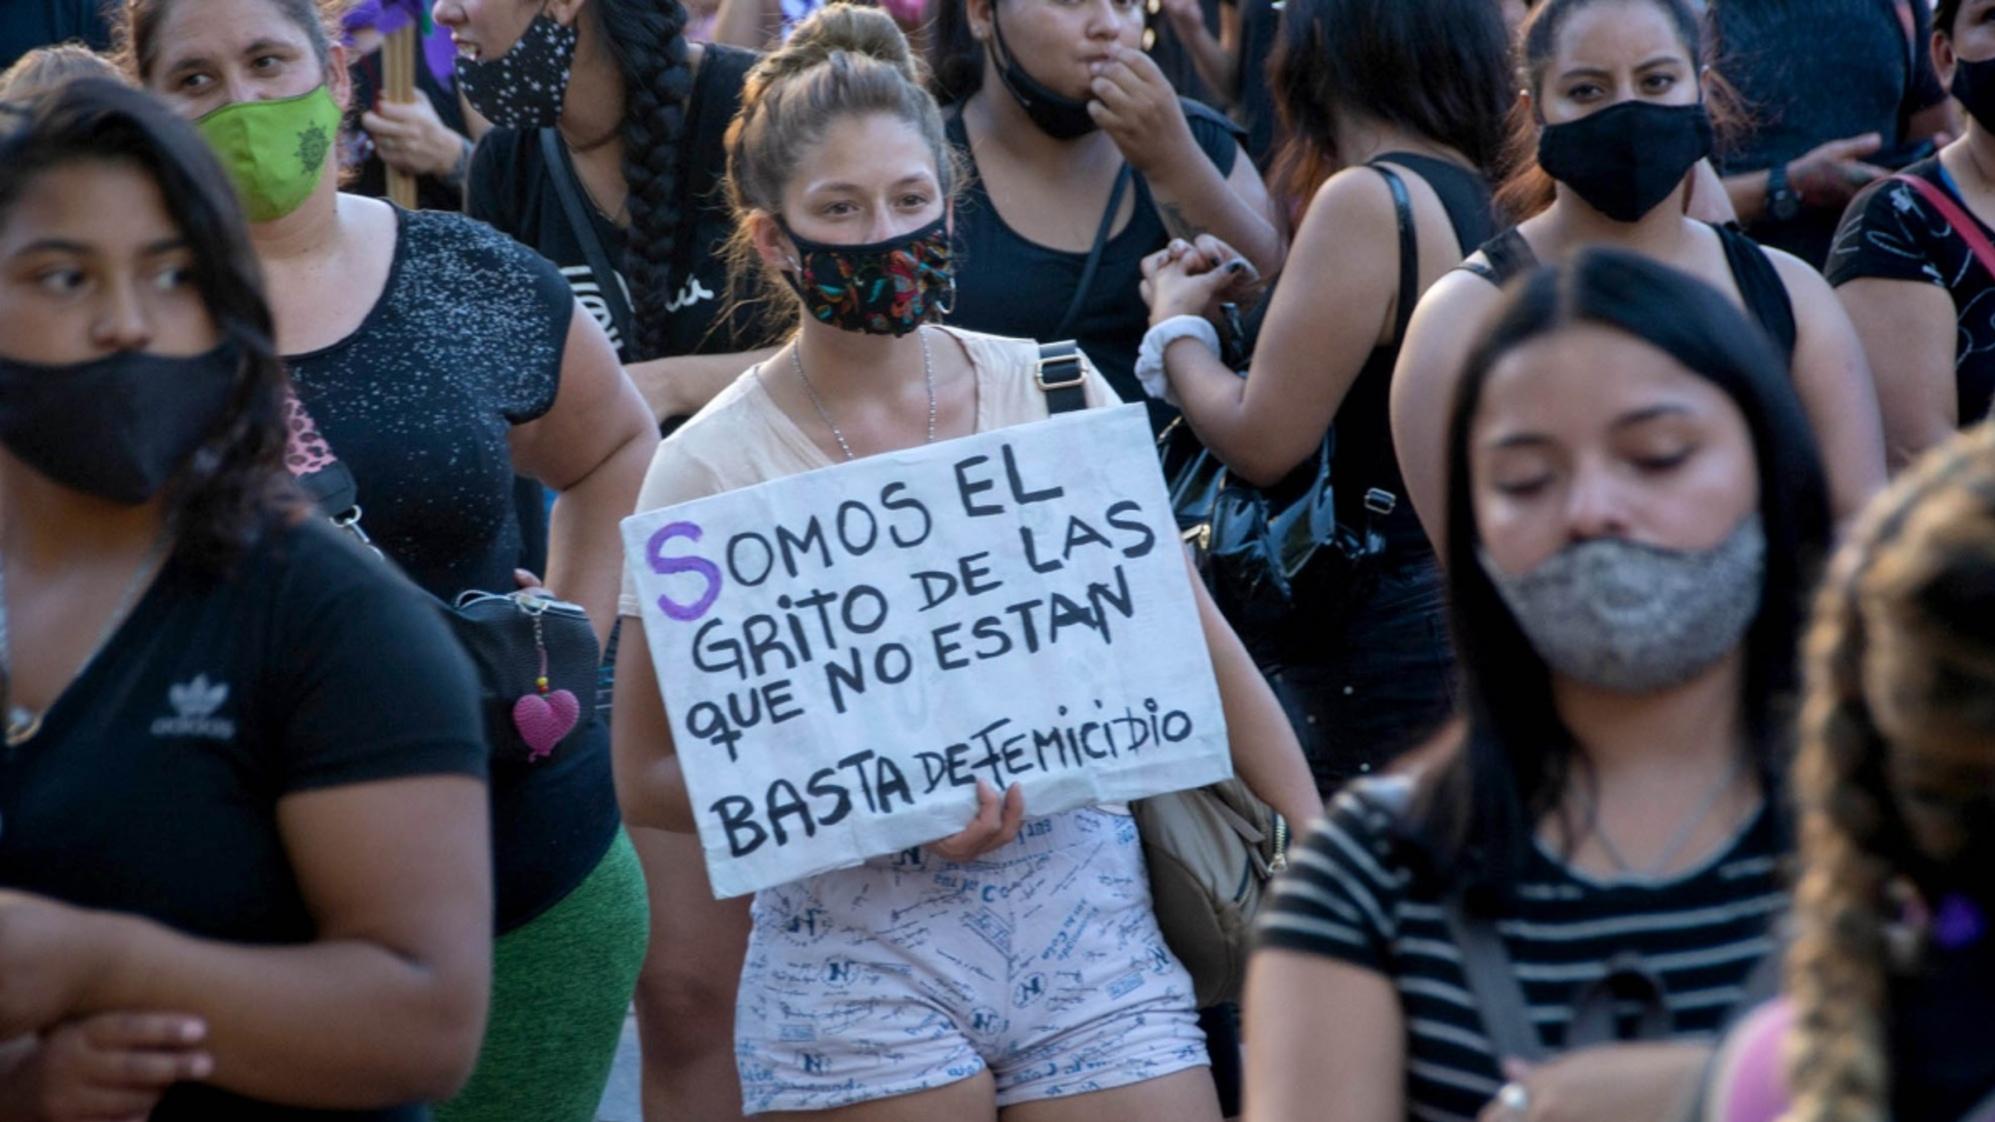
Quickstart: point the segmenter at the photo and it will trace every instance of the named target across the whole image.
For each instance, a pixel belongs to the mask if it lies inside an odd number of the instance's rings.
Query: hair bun
[[[897,23],[882,8],[841,0],[818,9],[795,27],[784,45],[763,59],[755,68],[761,85],[793,75],[830,60],[837,53],[859,56],[890,66],[908,80],[920,86],[924,76],[906,38]]]

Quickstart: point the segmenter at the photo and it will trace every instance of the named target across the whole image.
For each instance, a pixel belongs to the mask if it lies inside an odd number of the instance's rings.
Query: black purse
[[[1366,491],[1352,519],[1340,518],[1332,471],[1335,448],[1334,424],[1326,433],[1315,454],[1279,483],[1265,489],[1235,478],[1217,456],[1199,443],[1182,416],[1172,421],[1157,438],[1175,519],[1217,606],[1253,649],[1290,640],[1319,640],[1325,628],[1335,628],[1370,594],[1388,545],[1375,523],[1397,507],[1399,496],[1376,487]],[[1401,262],[1396,338],[1402,338],[1418,296],[1417,246],[1409,197],[1402,179],[1388,167],[1372,165],[1388,182],[1395,202]],[[1235,370],[1244,369],[1251,355],[1236,307],[1226,305],[1226,362]]]
[[[449,603],[425,593],[477,670],[486,742],[493,761],[532,764],[548,760],[563,743],[574,743],[595,718],[594,694],[601,652],[585,608],[552,598],[539,588],[502,593],[466,590]],[[290,445],[286,461],[299,485],[331,521],[381,557],[362,528],[356,481],[347,466],[335,457],[301,403],[294,398],[286,404]]]

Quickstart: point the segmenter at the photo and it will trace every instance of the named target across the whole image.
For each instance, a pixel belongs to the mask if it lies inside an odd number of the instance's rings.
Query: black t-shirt
[[[243,944],[292,945],[310,942],[316,934],[275,819],[279,800],[296,793],[396,778],[486,773],[473,670],[441,622],[403,578],[317,518],[294,526],[273,526],[225,580],[215,580],[173,557],[103,649],[48,711],[40,735],[0,754],[0,886],[42,894],[83,907],[140,915],[190,935]],[[278,1109],[198,1086],[169,1091],[152,1122],[333,1119],[405,1120],[425,1117],[421,1109],[332,1114]]]
[[[465,211],[537,251],[557,266],[581,302],[607,331],[626,363],[686,354],[735,352],[754,344],[750,313],[742,310],[725,326],[714,328],[728,301],[728,268],[723,250],[735,227],[724,190],[726,128],[738,109],[743,78],[758,56],[743,49],[707,44],[694,81],[679,160],[679,223],[671,269],[677,288],[670,300],[669,348],[662,354],[637,353],[635,342],[623,339],[614,325],[604,291],[565,212],[543,155],[538,133],[495,128],[480,141],[469,175]],[[598,239],[613,262],[622,261],[627,234],[582,194]],[[616,280],[627,299],[628,285],[621,275]]]
[[[564,278],[543,258],[482,224],[453,213],[397,211],[399,228],[393,264],[383,294],[354,333],[327,349],[288,358],[297,392],[327,442],[355,476],[364,527],[379,547],[429,593],[448,602],[463,590],[511,591],[522,548],[509,431],[546,413],[555,402],[575,300]],[[618,825],[604,723],[591,720],[548,762],[497,764],[492,779],[499,925],[507,931],[556,902],[584,878],[608,847]]]
[[[1758,171],[1793,160],[1825,142],[1877,131],[1886,150],[1900,146],[1910,116],[1946,99],[1930,59],[1927,9],[1921,0],[1909,5],[1917,24],[1909,34],[1900,19],[1898,0],[1714,0],[1720,70],[1743,97],[1748,111],[1748,131],[1722,160],[1725,174]],[[1784,249],[1821,268],[1840,214],[1809,207],[1790,222],[1763,220],[1748,230],[1760,242]]]
[[[975,174],[974,157],[959,113],[948,120],[948,137],[972,164],[972,178],[955,207],[957,297],[948,324],[991,334],[1052,342],[1079,286],[1089,254],[1053,249],[1032,241],[1007,226]],[[1161,430],[1177,411],[1147,396],[1134,376],[1135,356],[1148,326],[1149,312],[1140,294],[1141,260],[1170,240],[1145,181],[1138,175],[1132,184],[1138,200],[1129,223],[1107,241],[1081,309],[1068,331],[1123,400],[1147,402],[1154,427]],[[1223,177],[1230,174],[1239,151],[1236,127],[1210,108],[1181,99],[1195,140]]]
[[[118,4],[118,0],[5,0],[0,6],[0,71],[33,49],[72,40],[80,40],[95,50],[109,49],[112,40],[107,9]]]
[[[1956,372],[1958,420],[1963,428],[1987,418],[1995,391],[1995,278],[1981,265],[1950,222],[1908,184],[1886,179],[1855,198],[1837,235],[1825,275],[1836,286],[1861,278],[1880,278],[1936,285],[1947,290],[1957,311]],[[1959,194],[1936,157],[1913,165],[1906,171],[1938,186],[1959,201]],[[1980,223],[1982,234],[1995,239],[1995,230]]]
[[[1513,891],[1514,905],[1494,923],[1520,984],[1542,1047],[1554,1054],[1564,1049],[1577,993],[1605,977],[1617,960],[1633,959],[1653,975],[1666,1001],[1671,1039],[1710,1043],[1747,994],[1748,981],[1762,957],[1777,949],[1771,925],[1788,900],[1777,865],[1788,849],[1776,812],[1763,807],[1720,851],[1692,870],[1664,878],[1625,876],[1604,880],[1575,869],[1543,845],[1535,845]],[[1469,985],[1438,887],[1415,871],[1421,862],[1400,843],[1386,792],[1392,781],[1359,780],[1333,798],[1327,814],[1297,843],[1287,872],[1257,919],[1258,945],[1327,958],[1376,975],[1393,985],[1404,1020],[1406,1118],[1473,1122],[1504,1083],[1501,1062]]]

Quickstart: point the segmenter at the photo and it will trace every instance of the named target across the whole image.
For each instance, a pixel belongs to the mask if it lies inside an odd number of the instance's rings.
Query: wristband
[[[1208,320],[1196,315],[1176,315],[1149,328],[1142,341],[1135,364],[1135,375],[1147,394],[1175,407],[1180,404],[1171,390],[1164,360],[1165,352],[1174,341],[1194,335],[1217,357],[1221,354],[1218,332]]]
[[[458,157],[452,166],[441,178],[444,184],[461,190],[465,185],[471,160],[475,147],[474,142],[460,135],[458,138],[460,142]]]

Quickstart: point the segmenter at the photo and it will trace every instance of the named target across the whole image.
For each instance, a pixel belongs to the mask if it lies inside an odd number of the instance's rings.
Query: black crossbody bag
[[[477,669],[486,744],[493,760],[534,765],[550,758],[562,744],[576,744],[595,717],[594,695],[601,652],[585,608],[555,599],[536,589],[493,592],[472,589],[447,602],[423,591]],[[324,515],[380,557],[361,526],[362,513],[356,480],[345,463],[330,455],[330,448],[302,405],[293,398],[287,458],[295,479]],[[317,465],[315,470],[300,472],[295,465]]]

